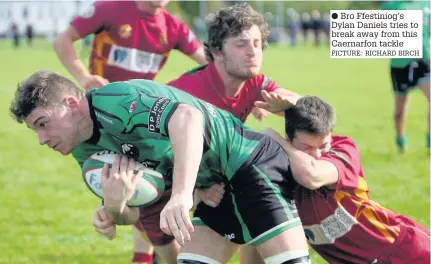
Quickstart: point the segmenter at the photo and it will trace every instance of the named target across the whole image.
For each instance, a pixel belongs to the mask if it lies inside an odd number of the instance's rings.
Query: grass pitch
[[[130,263],[132,244],[130,227],[119,227],[116,240],[108,241],[93,231],[92,216],[100,201],[83,185],[78,166],[71,157],[64,157],[38,145],[36,135],[24,126],[16,124],[9,116],[8,108],[17,83],[36,70],[47,69],[66,74],[47,41],[37,41],[33,48],[13,49],[9,41],[0,41],[0,119],[2,123],[0,134],[3,138],[0,142],[0,218],[0,263],[38,263],[80,263],[84,264],[109,263]],[[420,91],[413,92],[409,108],[407,131],[409,147],[405,156],[397,154],[394,143],[394,127],[392,119],[393,102],[389,74],[388,59],[329,59],[329,48],[271,46],[265,54],[263,71],[281,86],[302,94],[311,94],[320,96],[336,107],[338,120],[335,134],[347,135],[353,138],[359,147],[365,175],[369,185],[371,198],[398,213],[406,215],[428,227],[430,223],[430,199],[429,156],[425,149],[426,115],[426,102]],[[170,81],[195,65],[193,61],[174,51],[157,80],[163,82]],[[282,132],[283,122],[281,118],[273,116],[261,123],[250,117],[247,124],[259,131],[268,126]],[[325,263],[314,253],[312,263]]]

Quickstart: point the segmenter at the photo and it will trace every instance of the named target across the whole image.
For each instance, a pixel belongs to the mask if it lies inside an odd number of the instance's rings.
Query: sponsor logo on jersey
[[[166,109],[167,105],[172,101],[170,99],[162,97],[158,97],[151,107],[149,115],[149,120],[148,131],[154,133],[160,133],[161,119],[163,113]]]
[[[128,48],[116,45],[112,45],[109,53],[107,61],[107,65],[114,66],[126,70],[134,72],[143,73],[157,73],[159,70],[162,62],[164,58],[164,54],[158,54],[131,48]]]
[[[346,211],[343,207],[340,207],[335,210],[334,214],[329,216],[323,220],[320,224],[316,224],[311,226],[304,226],[304,230],[309,243],[315,245],[330,244],[334,244],[335,240],[343,236],[349,232],[356,223],[357,225],[357,220]]]
[[[128,143],[125,143],[121,145],[121,149],[123,154],[130,158],[136,159],[135,160],[139,158],[139,148],[132,144]]]
[[[119,31],[118,33],[120,37],[126,39],[124,38],[128,38],[130,37],[132,33],[132,29],[131,25],[127,24],[120,26]]]
[[[130,106],[129,109],[129,113],[131,113],[135,111],[137,106],[137,102],[135,101],[133,101]]]
[[[128,55],[128,51],[124,49],[118,49],[114,51],[114,61],[121,64],[122,63],[126,60]]]
[[[113,124],[113,120],[112,120],[96,111],[95,112],[95,113],[97,117],[98,118],[110,124]]]
[[[147,168],[155,170],[158,166],[160,163],[160,161],[145,159],[144,161],[140,162],[143,166],[147,167]]]

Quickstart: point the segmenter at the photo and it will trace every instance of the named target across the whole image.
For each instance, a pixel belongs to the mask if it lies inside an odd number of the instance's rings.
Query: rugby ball
[[[126,204],[131,207],[144,207],[152,204],[159,200],[165,189],[165,182],[162,174],[154,170],[148,168],[141,164],[136,162],[135,172],[143,167],[144,173],[142,177],[138,180],[135,192],[131,199]],[[104,164],[109,163],[111,168],[113,163],[118,154],[107,150],[95,153],[88,158],[84,163],[82,168],[84,181],[89,189],[97,196],[102,199],[104,198],[101,186],[101,175]]]

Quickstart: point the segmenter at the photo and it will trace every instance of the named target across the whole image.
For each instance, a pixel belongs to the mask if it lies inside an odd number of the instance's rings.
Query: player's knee
[[[177,259],[178,259],[177,263],[180,264],[221,264],[221,263],[208,257],[196,254],[186,253],[180,253]]]
[[[311,260],[309,258],[309,254],[307,250],[303,250],[305,251],[287,251],[274,256],[269,257],[265,259],[264,260],[265,264],[311,264]]]

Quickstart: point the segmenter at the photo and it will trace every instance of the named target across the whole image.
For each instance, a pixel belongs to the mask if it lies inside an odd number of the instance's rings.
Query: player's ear
[[[212,54],[213,57],[215,62],[222,62],[224,58],[223,55],[224,54],[220,51],[213,51]]]
[[[77,97],[71,96],[64,98],[64,102],[69,109],[73,112],[77,111],[78,110],[80,105],[80,102]]]

